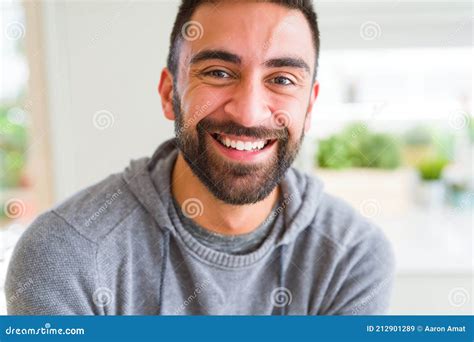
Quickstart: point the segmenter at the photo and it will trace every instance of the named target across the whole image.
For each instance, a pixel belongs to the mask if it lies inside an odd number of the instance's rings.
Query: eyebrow
[[[273,68],[282,67],[290,67],[303,69],[308,73],[310,73],[310,68],[308,64],[302,59],[298,57],[281,57],[283,58],[279,58],[271,59],[269,60],[264,63],[266,67],[275,67]]]
[[[242,61],[241,57],[237,55],[224,50],[202,50],[191,57],[190,64],[196,64],[203,61],[211,60],[215,59],[240,65]],[[289,67],[304,69],[307,73],[311,72],[309,65],[301,58],[297,57],[283,57],[279,58],[274,58],[267,61],[263,64],[268,68]]]
[[[222,50],[203,50],[194,55],[193,56],[190,61],[190,64],[195,64],[203,61],[216,59],[235,64],[241,64],[241,59],[238,55]]]

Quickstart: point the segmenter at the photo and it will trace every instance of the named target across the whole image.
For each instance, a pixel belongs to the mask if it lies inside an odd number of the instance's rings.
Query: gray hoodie
[[[22,236],[15,249],[8,271],[5,289],[9,314],[36,315],[309,315],[383,314],[387,310],[393,279],[394,259],[391,247],[380,230],[344,202],[324,192],[322,182],[290,167],[281,183],[283,201],[270,215],[276,225],[256,249],[244,254],[229,254],[202,243],[186,230],[177,216],[170,190],[170,177],[178,152],[172,139],[159,146],[153,157],[132,161],[127,169],[81,191],[36,219]]]

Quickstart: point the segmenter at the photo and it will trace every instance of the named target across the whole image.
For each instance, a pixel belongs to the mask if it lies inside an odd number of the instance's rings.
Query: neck
[[[194,174],[180,153],[179,153],[172,173],[171,188],[173,195],[181,207],[186,200],[192,198],[198,199],[202,205],[202,214],[192,218],[199,225],[213,232],[226,235],[237,235],[249,233],[256,229],[268,216],[278,200],[280,190],[278,186],[263,200],[254,204],[242,205],[233,205],[225,203],[215,197],[199,179]]]

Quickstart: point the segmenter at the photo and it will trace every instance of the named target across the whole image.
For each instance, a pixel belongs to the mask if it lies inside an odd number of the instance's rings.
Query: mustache
[[[207,132],[212,134],[216,133],[218,134],[244,136],[264,140],[288,140],[289,132],[287,128],[274,129],[263,126],[249,127],[243,126],[230,120],[222,121],[218,121],[208,118],[204,118],[196,126],[197,130],[202,133]]]

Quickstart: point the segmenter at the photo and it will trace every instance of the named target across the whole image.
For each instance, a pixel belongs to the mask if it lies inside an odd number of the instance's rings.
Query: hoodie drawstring
[[[283,244],[280,249],[279,264],[279,287],[281,290],[285,289],[285,280],[284,263],[285,249],[285,245]],[[283,316],[287,315],[287,313],[286,306],[290,304],[288,303],[287,305],[283,305],[279,306],[280,311],[279,314]]]
[[[279,286],[281,290],[285,290],[286,293],[285,280],[285,256],[286,244],[282,243],[280,248],[279,263]],[[280,315],[284,316],[287,315],[287,305],[290,305],[291,300],[290,296],[290,302],[285,305],[280,306],[280,310],[279,311]],[[287,215],[288,215],[286,210],[284,210],[283,213],[283,217],[284,231],[287,231],[288,228],[287,223]],[[291,296],[291,292],[290,295]]]
[[[161,271],[159,291],[159,310],[158,314],[161,315],[163,314],[162,310],[163,302],[164,286],[166,270],[169,257],[170,233],[168,229],[164,228],[165,229],[162,229],[164,236],[162,241],[161,252],[162,250],[161,257]]]

